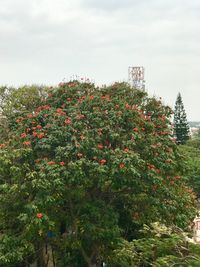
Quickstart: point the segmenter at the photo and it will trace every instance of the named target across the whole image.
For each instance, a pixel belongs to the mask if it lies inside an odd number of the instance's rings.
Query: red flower
[[[119,167],[120,165],[120,169],[123,169],[124,167],[124,163],[120,163]]]
[[[142,131],[145,131],[145,128],[141,128]]]
[[[100,99],[105,100],[110,100],[110,96],[108,95],[104,95],[100,97],[102,98]]]
[[[32,118],[33,116],[33,114],[28,114],[27,116],[28,118]]]
[[[42,213],[37,213],[36,217],[39,219],[42,219],[43,215]]]
[[[63,166],[65,165],[65,162],[61,161],[63,162],[60,162],[60,165]]]
[[[138,132],[139,130],[139,129],[135,127],[133,130],[133,131]]]
[[[36,137],[37,136],[37,132],[33,132],[33,134],[32,135]]]
[[[107,161],[104,159],[103,159],[99,161],[100,165],[105,165]]]
[[[151,166],[151,164],[147,164],[148,166],[149,171],[150,170],[154,170],[155,168],[156,167],[152,164]]]
[[[17,120],[16,118],[16,123],[20,123],[23,119],[22,118],[18,118]]]
[[[44,137],[44,133],[39,133],[41,134],[38,134],[37,138],[38,136],[38,139],[42,139]]]
[[[71,119],[67,118],[69,119],[67,119],[64,121],[66,125],[70,125],[71,123]]]
[[[101,144],[98,144],[97,147],[99,149],[103,149],[105,147]]]
[[[50,161],[46,163],[49,165],[54,165],[56,163],[54,161]]]
[[[127,102],[125,106],[126,108],[127,109],[131,109],[131,107]]]
[[[92,95],[88,97],[90,98],[88,99],[93,100],[94,98],[94,96]]]
[[[76,117],[76,119],[81,119],[85,118],[85,115],[83,114],[78,114]]]
[[[25,138],[27,136],[26,133],[22,133],[21,136],[21,138]]]
[[[0,144],[0,149],[2,149],[6,147],[6,145],[4,144]]]
[[[37,125],[36,127],[37,129],[41,129],[43,127],[41,125]]]
[[[31,144],[31,142],[29,141],[25,141],[24,140],[23,145],[27,145],[27,146]]]

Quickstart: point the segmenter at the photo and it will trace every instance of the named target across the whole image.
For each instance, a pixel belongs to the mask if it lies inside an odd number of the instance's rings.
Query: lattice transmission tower
[[[144,73],[144,67],[140,66],[135,66],[137,67],[129,67],[128,70],[128,81],[130,85],[134,88],[140,89],[141,90],[145,90],[145,86]]]

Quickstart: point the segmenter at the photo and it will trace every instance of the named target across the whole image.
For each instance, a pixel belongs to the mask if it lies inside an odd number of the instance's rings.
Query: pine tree
[[[186,114],[182,100],[181,94],[179,92],[175,103],[174,120],[174,135],[176,138],[177,145],[178,144],[184,144],[189,139],[190,135],[190,128],[188,123]]]

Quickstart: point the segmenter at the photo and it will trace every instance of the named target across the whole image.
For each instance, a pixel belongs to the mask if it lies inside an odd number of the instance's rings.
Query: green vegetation
[[[180,151],[182,155],[184,155],[185,162],[185,166],[187,166],[187,173],[186,178],[187,176],[188,184],[193,188],[199,199],[200,195],[200,135],[197,135],[186,143],[186,145],[182,146],[180,146]]]
[[[13,90],[3,88],[1,92],[2,124],[0,151],[0,265],[5,267],[18,266],[27,266],[36,260],[38,267],[47,266],[43,251],[47,245],[51,247],[57,267],[69,266],[74,267],[100,267],[104,261],[107,267],[199,266],[199,247],[186,242],[181,229],[187,230],[195,214],[195,196],[191,188],[187,185],[189,179],[182,176],[185,169],[185,163],[173,137],[170,123],[171,109],[154,98],[149,98],[145,92],[132,89],[125,83],[116,83],[110,87],[97,88],[92,84],[74,81],[62,84],[54,88],[25,87]]]

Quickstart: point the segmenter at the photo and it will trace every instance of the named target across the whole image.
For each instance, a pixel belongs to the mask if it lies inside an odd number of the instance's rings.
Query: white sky
[[[57,84],[64,78],[69,79],[73,74],[93,79],[99,84],[127,80],[128,66],[145,66],[145,72],[146,88],[150,95],[154,94],[162,97],[164,102],[173,107],[179,90],[182,96],[188,120],[200,120],[200,37],[200,0],[62,0],[0,0],[0,84],[4,85],[41,84]]]

